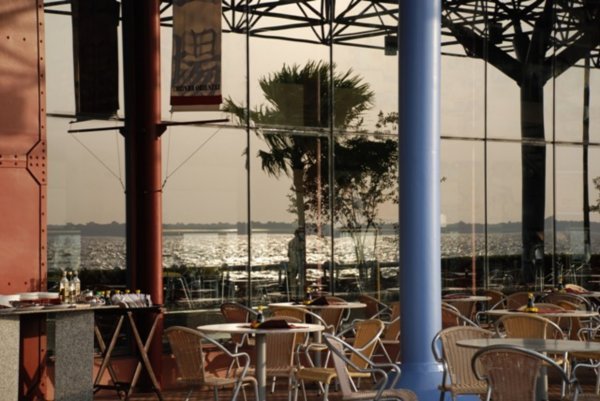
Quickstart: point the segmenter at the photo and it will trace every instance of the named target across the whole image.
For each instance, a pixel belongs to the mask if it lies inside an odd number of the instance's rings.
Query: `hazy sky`
[[[232,128],[196,127],[168,128],[163,137],[163,176],[167,178],[163,198],[163,214],[165,223],[188,222],[233,222],[246,220],[246,178],[243,153],[246,142],[246,131]],[[124,221],[124,180],[123,141],[116,131],[70,134],[67,129],[120,124],[99,122],[70,124],[68,119],[48,118],[49,177],[48,198],[49,203],[48,220],[50,224]],[[518,86],[492,67],[488,68],[487,122],[485,116],[486,99],[484,91],[485,65],[482,61],[463,58],[442,57],[442,136],[481,137],[486,125],[490,137],[516,139],[520,138]],[[452,140],[442,142],[441,174],[447,179],[442,185],[442,210],[444,221],[483,221],[484,166],[482,141],[465,142]],[[520,220],[520,145],[513,143],[489,142],[488,147],[488,219],[491,223]],[[382,51],[335,46],[334,59],[339,71],[351,68],[368,82],[375,93],[375,106],[365,117],[365,126],[372,130],[378,111],[390,112],[397,109],[397,58],[383,55]],[[49,112],[74,112],[72,53],[70,18],[46,14],[47,103]],[[582,69],[572,69],[559,78],[555,88],[551,82],[546,87],[546,137],[551,139],[554,129],[558,139],[567,141],[580,140],[582,129]],[[303,64],[309,60],[328,60],[328,47],[262,39],[251,39],[251,101],[254,106],[264,101],[257,83],[258,78],[281,68],[285,64]],[[263,173],[255,156],[251,163],[252,221],[293,221],[294,216],[287,211],[290,180],[284,177],[278,180]],[[580,218],[581,203],[581,150],[564,145],[557,153],[557,214],[559,218]],[[241,103],[245,98],[245,37],[226,33],[223,38],[223,94]],[[162,111],[164,120],[194,120],[227,117],[220,113],[170,113],[168,101],[170,74],[171,39],[170,29],[162,28]],[[600,72],[592,72],[591,140],[600,143]],[[590,177],[600,175],[600,151],[590,149]],[[386,221],[397,220],[397,205],[384,205],[381,214]],[[255,155],[263,143],[251,136],[251,154]],[[551,190],[551,165],[554,155],[549,150],[547,187]],[[546,207],[547,215],[553,214],[550,198]],[[556,125],[553,119],[552,107],[556,104]],[[597,199],[593,190],[590,197]],[[375,38],[377,44],[384,38]]]

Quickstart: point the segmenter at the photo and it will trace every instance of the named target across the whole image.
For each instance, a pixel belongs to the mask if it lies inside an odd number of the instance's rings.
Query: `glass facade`
[[[251,36],[246,32],[243,12],[224,11],[222,82],[224,103],[220,112],[196,113],[170,112],[169,99],[171,32],[167,25],[161,31],[162,119],[176,121],[227,118],[227,123],[169,127],[162,137],[165,299],[170,309],[213,308],[227,299],[257,304],[303,297],[308,288],[353,298],[364,292],[388,301],[397,296],[398,274],[397,112],[398,108],[398,57],[384,54],[384,37],[394,37],[379,30],[371,36],[327,24],[310,28],[280,28],[266,17],[255,22]],[[554,284],[560,275],[583,285],[597,266],[600,198],[600,118],[598,49],[580,49],[581,57],[568,61],[557,56],[575,44],[575,36],[550,32],[537,58],[522,53],[534,34],[529,20],[542,18],[544,5],[525,9],[531,13],[523,22],[504,14],[489,1],[473,1],[472,9],[444,0],[441,99],[441,263],[443,287],[467,292],[492,287],[506,290]],[[49,231],[48,262],[51,273],[64,269],[82,269],[84,284],[120,285],[124,266],[124,152],[119,120],[75,122],[57,114],[74,114],[72,56],[69,27],[63,15],[47,14],[49,184],[48,189]],[[557,4],[553,14],[559,24],[570,11]],[[296,9],[284,11],[293,17],[304,15]],[[89,128],[107,129],[99,132],[74,132]],[[249,104],[249,125],[244,117]]]

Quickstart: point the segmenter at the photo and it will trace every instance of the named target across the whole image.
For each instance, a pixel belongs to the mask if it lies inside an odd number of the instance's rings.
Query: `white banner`
[[[217,110],[222,101],[221,86],[221,0],[174,0],[173,5],[173,42],[172,65],[171,94],[172,111],[180,111],[185,110],[196,111]]]

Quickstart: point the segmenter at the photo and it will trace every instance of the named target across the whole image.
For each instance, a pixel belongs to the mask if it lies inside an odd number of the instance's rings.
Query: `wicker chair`
[[[580,394],[578,400],[583,401],[581,400],[596,401],[600,401],[600,374],[599,376],[600,370],[600,362],[596,361],[595,363],[579,363],[574,366],[572,370],[572,377],[577,379],[577,372],[583,369],[592,369],[596,375],[595,394]]]
[[[566,293],[554,292],[549,294],[544,297],[544,302],[550,303],[557,304],[561,301],[566,301],[574,304],[578,306],[578,309],[585,310],[592,310],[594,309],[592,305],[589,300],[579,295],[571,293]]]
[[[190,389],[186,397],[186,401],[190,399],[194,389],[209,386],[213,386],[215,401],[218,401],[218,389],[222,387],[233,387],[232,401],[235,401],[244,383],[251,383],[254,387],[256,400],[258,397],[258,388],[255,378],[247,375],[250,361],[249,355],[245,353],[232,353],[216,341],[193,329],[177,326],[172,326],[165,330],[165,335],[169,342],[171,350],[175,357],[179,375],[178,380],[190,386]],[[205,357],[203,351],[203,343],[210,343],[228,356],[234,359],[240,367],[232,377],[220,377],[205,370]]]
[[[527,313],[518,313],[520,314],[503,315],[496,323],[496,332],[500,337],[503,331],[507,338],[529,338],[552,339],[566,339],[565,335],[560,327],[554,322],[549,319],[538,315]],[[551,355],[555,363],[559,364],[564,366],[565,371],[569,372],[569,361],[566,354],[561,355]],[[563,396],[566,390],[563,386],[562,392]]]
[[[475,316],[477,301],[463,301],[457,302],[452,300],[452,298],[443,298],[443,301],[446,305],[450,305],[457,309],[460,313],[462,315],[470,320],[474,318]],[[455,294],[450,294],[454,297],[461,296],[468,297],[472,294],[453,293]]]
[[[324,333],[324,341],[331,351],[338,380],[342,396],[342,401],[418,401],[417,397],[412,391],[403,389],[394,389],[398,379],[400,378],[400,370],[398,364],[375,364],[350,345],[338,338]],[[376,390],[357,391],[353,386],[349,373],[349,366],[358,372],[362,372],[371,374],[378,378],[377,384],[375,386]],[[348,352],[364,362],[369,368],[362,368],[356,365],[351,359],[346,356],[346,352]],[[394,372],[394,379],[390,381],[387,372],[383,369],[388,369]]]
[[[503,315],[496,323],[496,331],[499,336],[505,335],[512,338],[537,338],[564,339],[564,333],[558,325],[549,319],[535,314],[525,313]]]
[[[484,289],[486,290],[481,290],[480,295],[487,296],[491,298],[486,303],[487,306],[485,310],[478,311],[475,315],[474,321],[478,324],[477,325],[483,328],[492,328],[494,319],[490,315],[486,314],[486,311],[497,309],[506,309],[506,297],[501,291],[489,289]]]
[[[336,333],[339,331],[343,321],[347,319],[349,315],[350,310],[341,308],[326,308],[319,310],[318,315],[320,315],[327,325],[335,327]],[[343,303],[347,302],[343,298],[331,296],[326,296],[325,298],[329,304],[338,303]]]
[[[288,379],[288,401],[292,401],[292,387],[297,393],[296,378],[297,369],[294,360],[296,347],[299,335],[292,333],[277,333],[266,336],[266,369],[267,377],[272,377],[273,380],[283,377]],[[301,320],[291,317],[279,316],[265,319],[265,321],[276,319],[279,320],[284,320],[289,323],[300,323]],[[249,374],[254,375],[254,369],[250,369]]]
[[[220,307],[221,312],[226,322],[231,323],[245,323],[256,317],[257,312],[246,306],[241,304],[232,302],[233,303],[223,303]],[[248,334],[230,334],[231,340],[233,347],[233,353],[238,352],[239,349],[245,345],[254,346],[254,339],[249,337]],[[236,361],[232,360],[228,370],[228,376]]]
[[[389,308],[391,312],[390,317],[390,321],[384,322],[385,327],[379,341],[379,349],[381,352],[376,352],[376,355],[382,355],[388,362],[392,363],[400,360],[401,355],[400,338],[401,331],[400,306],[400,302],[394,302],[390,304]],[[390,354],[394,354],[393,358]]]
[[[490,289],[486,289],[481,291],[481,295],[490,297],[489,302],[487,300],[488,310],[493,309],[502,309],[506,307],[506,296],[501,291]]]
[[[569,338],[572,330],[572,319],[567,317],[545,317],[549,320],[555,323],[559,326],[568,339]],[[557,304],[551,303],[544,303],[536,303],[535,305],[538,309],[543,310],[548,310],[565,311],[565,308]],[[522,306],[518,310],[525,312],[526,306]]]
[[[575,376],[575,369],[587,368],[592,369],[596,375],[595,394],[600,394],[600,354],[591,352],[574,352],[569,354],[569,355],[575,366],[572,371]],[[579,329],[577,338],[583,341],[599,341],[598,335],[600,331],[600,326],[596,327],[584,327]],[[600,401],[600,397],[597,399]],[[585,396],[588,397],[587,393]]]
[[[529,299],[529,292],[517,292],[507,296],[505,300],[507,309],[517,309],[522,306],[527,304],[527,303]]]
[[[302,322],[310,322],[316,324],[321,324],[324,328],[323,333],[328,333],[335,334],[336,330],[334,326],[327,324],[320,315],[301,307],[278,306],[276,307],[270,307],[273,317],[290,317],[298,319]],[[320,342],[312,342],[309,334],[298,334],[297,343],[301,345],[297,348],[297,364],[300,364],[300,354],[306,355],[305,356],[306,361],[312,365],[312,361],[309,352],[322,352],[327,351],[325,362],[327,364],[329,357],[329,352],[326,346]]]
[[[256,317],[257,312],[246,306],[238,303],[224,303],[220,305],[220,310],[226,322],[231,323],[245,323]],[[234,352],[237,352],[237,349],[245,344],[249,344],[249,338],[245,333],[244,335],[232,334],[231,339],[235,346]]]
[[[487,401],[491,399],[495,401],[507,401],[530,400],[536,399],[537,380],[542,367],[555,371],[563,382],[563,388],[572,386],[574,392],[572,400],[577,400],[578,388],[576,380],[570,379],[567,373],[552,359],[540,353],[519,347],[503,345],[498,345],[481,348],[475,353],[472,360],[472,369],[477,379],[484,380],[488,383]]]
[[[391,308],[387,305],[381,302],[375,298],[371,296],[365,294],[361,294],[358,298],[358,302],[364,303],[366,306],[364,310],[366,319],[371,319],[390,320],[389,316],[391,312]]]
[[[472,326],[477,327],[477,324],[461,314],[459,310],[451,305],[447,305],[443,303],[441,311],[442,321],[442,328],[446,329],[445,328],[457,326]]]
[[[355,333],[354,342],[354,348],[361,352],[366,358],[370,358],[379,342],[379,338],[384,328],[383,322],[377,319],[371,319],[369,320],[357,321],[354,326]],[[310,366],[312,367],[301,368],[298,372],[297,377],[302,386],[304,399],[306,401],[305,381],[309,381],[322,383],[323,396],[323,400],[327,400],[329,387],[332,382],[337,376],[335,369],[326,367],[320,367]],[[368,378],[371,374],[361,372],[351,368],[348,371],[349,377],[358,379],[363,378]],[[360,359],[355,355],[351,355],[351,359],[355,365],[363,369],[367,367],[364,360]]]
[[[458,395],[469,394],[486,394],[487,390],[487,383],[477,379],[474,375],[471,368],[471,360],[476,350],[469,348],[460,347],[456,344],[458,340],[473,339],[479,339],[492,338],[493,332],[476,327],[460,326],[443,329],[434,337],[432,344],[432,351],[437,361],[443,364],[444,368],[442,382],[439,387],[440,391],[440,401],[443,401],[446,392],[450,392],[454,401]]]

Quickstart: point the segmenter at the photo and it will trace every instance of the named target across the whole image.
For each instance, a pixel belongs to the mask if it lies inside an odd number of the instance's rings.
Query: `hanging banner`
[[[91,117],[102,118],[107,118],[116,114],[119,107],[118,96],[118,28],[120,7],[116,0],[71,0],[73,43],[73,54],[76,104],[76,114],[78,119]]]
[[[174,0],[173,5],[173,42],[172,65],[171,94],[172,111],[197,111],[218,110],[222,101],[221,88],[221,0]]]

